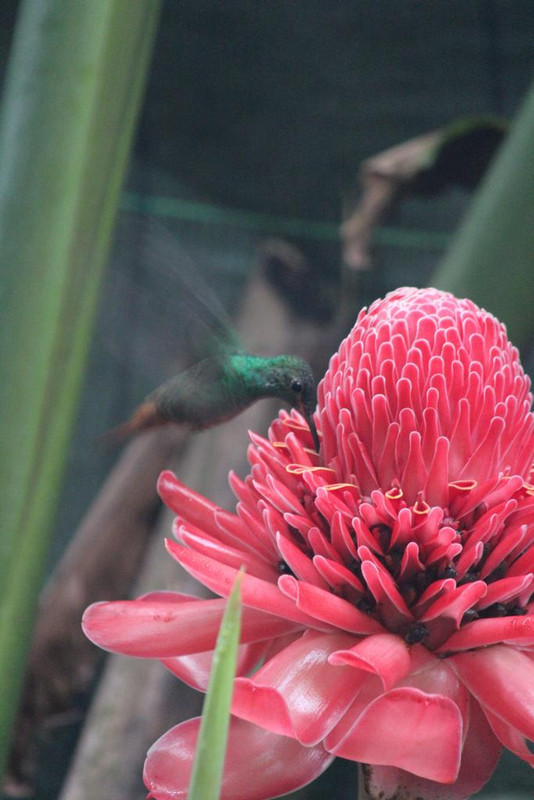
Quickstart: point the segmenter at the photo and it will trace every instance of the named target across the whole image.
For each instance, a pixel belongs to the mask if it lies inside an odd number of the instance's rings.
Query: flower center
[[[285,466],[286,487],[272,480],[267,499],[282,510],[289,534],[316,570],[318,583],[380,621],[388,629],[403,636],[409,644],[423,642],[431,651],[442,644],[454,630],[479,618],[524,615],[533,596],[534,551],[531,530],[534,519],[534,491],[520,476],[499,476],[482,484],[466,480],[449,483],[447,506],[428,506],[421,492],[413,505],[407,502],[399,485],[362,496],[356,483],[330,483],[335,471],[329,468],[291,463]],[[303,568],[290,558],[282,562],[280,571],[290,572],[303,581]]]

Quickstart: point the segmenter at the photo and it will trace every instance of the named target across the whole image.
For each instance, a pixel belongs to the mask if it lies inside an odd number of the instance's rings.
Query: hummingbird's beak
[[[315,449],[319,454],[320,448],[320,442],[316,427],[313,418],[311,410],[310,410],[304,406],[300,409],[299,409],[305,418],[310,430],[314,445]]]

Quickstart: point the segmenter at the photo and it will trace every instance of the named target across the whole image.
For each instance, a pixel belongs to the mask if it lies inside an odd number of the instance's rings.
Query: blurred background
[[[362,163],[393,147],[472,114],[508,121],[515,116],[534,76],[534,6],[530,0],[337,0],[275,0],[265,3],[242,0],[167,0],[163,5],[147,85],[119,210],[127,226],[131,213],[157,218],[178,240],[176,263],[163,280],[152,277],[149,266],[118,242],[112,251],[101,297],[99,314],[63,483],[47,572],[50,576],[122,452],[99,442],[99,436],[125,420],[187,348],[188,308],[172,300],[181,293],[180,272],[198,272],[238,325],[248,349],[262,350],[246,313],[254,315],[254,282],[265,281],[278,297],[289,334],[298,328],[291,351],[308,357],[312,340],[317,378],[361,307],[399,285],[427,285],[473,198],[473,180],[444,180],[429,191],[405,191],[377,221],[367,258],[348,265],[339,226],[353,215],[365,192],[359,175]],[[77,694],[73,709],[40,728],[32,781],[16,775],[4,797],[77,798],[106,795],[61,792],[88,702],[87,691]],[[532,796],[533,778],[527,765],[509,757],[479,798]],[[340,764],[298,797],[346,798],[347,765]],[[0,69],[4,75],[20,3],[4,0],[0,6]],[[242,459],[247,440],[236,436],[234,446]],[[527,341],[523,354],[527,364],[532,364]],[[342,275],[351,292],[340,293]],[[236,465],[221,461],[219,473]],[[136,796],[144,796],[140,778]],[[524,276],[531,286],[533,273]]]
[[[391,0],[328,3],[315,0],[308,2],[228,2],[165,2],[121,207],[157,214],[204,272],[206,281],[229,310],[235,310],[247,274],[254,268],[262,242],[274,236],[297,244],[322,277],[338,276],[342,259],[339,232],[345,205],[359,195],[358,169],[361,162],[390,147],[440,127],[463,115],[481,113],[513,118],[534,74],[534,7],[525,0],[435,1],[401,3]],[[157,330],[137,331],[134,311],[126,328],[116,325],[124,345],[102,341],[110,332],[109,322],[98,326],[69,472],[76,471],[75,491],[67,487],[68,501],[61,502],[57,544],[59,553],[103,477],[98,465],[87,462],[103,455],[94,451],[93,438],[122,420],[154,385],[154,375],[141,376],[134,345],[147,337],[157,359]],[[353,318],[361,307],[399,285],[426,285],[471,200],[471,191],[453,186],[437,196],[410,197],[398,206],[387,221],[390,243],[376,244],[372,269],[360,274],[361,286]],[[2,55],[6,56],[17,3],[2,3]],[[116,315],[122,299],[103,296],[102,318]]]

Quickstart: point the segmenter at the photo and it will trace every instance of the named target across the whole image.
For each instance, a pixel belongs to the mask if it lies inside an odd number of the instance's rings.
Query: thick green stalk
[[[433,286],[451,291],[458,296],[467,296],[506,322],[511,339],[519,346],[524,344],[533,333],[534,283],[534,87],[532,87],[506,141],[497,156],[475,198],[467,218],[431,281]]]
[[[4,766],[44,566],[66,452],[84,370],[100,280],[158,18],[160,0],[76,0],[24,0],[18,22],[0,119],[0,353],[0,418],[2,429],[0,460],[1,509],[0,518],[0,772]]]

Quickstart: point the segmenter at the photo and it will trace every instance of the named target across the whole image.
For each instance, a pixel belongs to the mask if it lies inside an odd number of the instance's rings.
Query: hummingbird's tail
[[[152,428],[167,424],[169,421],[161,416],[157,411],[155,403],[149,400],[137,407],[130,419],[106,432],[102,435],[101,439],[111,445],[120,443],[131,436]]]

